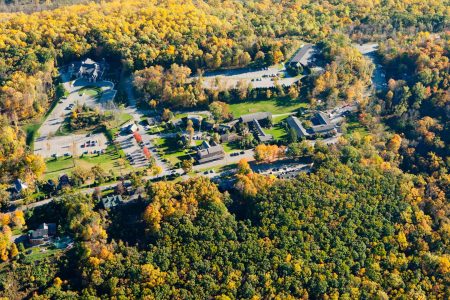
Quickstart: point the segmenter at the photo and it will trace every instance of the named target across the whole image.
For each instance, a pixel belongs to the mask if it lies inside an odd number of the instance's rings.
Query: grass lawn
[[[226,142],[221,144],[223,147],[225,152],[228,153],[229,153],[242,150],[240,147],[238,142],[236,141],[234,142]]]
[[[189,158],[189,154],[193,155],[193,152],[188,153],[183,149],[181,149],[177,143],[177,137],[168,137],[166,138],[157,138],[153,140],[154,145],[160,150],[162,151],[162,157],[168,160],[172,165],[176,165],[177,163]]]
[[[41,260],[47,257],[49,257],[57,254],[58,253],[62,252],[62,250],[58,249],[53,249],[37,247],[33,247],[32,249],[31,247],[32,253],[28,254],[25,255],[24,262],[27,263],[32,263],[32,262]],[[41,251],[41,250],[45,250],[46,251],[42,252]]]
[[[114,132],[118,131],[120,126],[128,122],[133,118],[130,114],[125,113],[121,113],[114,116],[111,120],[105,121],[105,125]],[[67,136],[73,134],[86,134],[91,132],[95,132],[99,127],[86,129],[70,130],[68,122],[68,117],[64,122],[58,129],[55,134],[57,136]],[[112,111],[108,111],[104,113],[106,116],[110,116],[114,113]],[[101,125],[100,123],[96,125]]]
[[[26,134],[26,144],[30,146],[31,149],[35,148],[34,147],[34,142],[36,138],[37,133],[42,124],[43,120],[44,119],[40,119],[40,120],[33,122],[24,126],[24,130]]]
[[[285,139],[287,135],[287,131],[285,127],[281,122],[285,120],[288,116],[289,115],[284,115],[282,116],[278,116],[273,118],[273,127],[269,129],[270,128],[264,128],[264,131],[268,134],[272,135],[276,141],[277,140]]]
[[[102,96],[101,95],[102,92],[100,88],[91,86],[87,86],[85,87],[84,87],[78,91],[79,95],[85,94],[89,96],[96,97]]]
[[[155,134],[163,132],[165,129],[161,126],[158,125],[150,127],[150,130],[148,132],[151,134]]]
[[[133,170],[128,163],[128,161],[124,158],[125,164],[123,167],[121,167],[118,160],[120,157],[113,146],[109,146],[106,150],[105,154],[97,155],[84,155],[83,157],[77,158],[68,157],[58,158],[58,160],[50,159],[46,161],[47,170],[44,177],[46,180],[51,179],[58,179],[61,175],[70,173],[74,168],[74,166],[78,166],[89,169],[96,165],[100,165],[103,169],[109,172],[114,172],[118,174],[122,173],[123,174],[127,173]]]
[[[116,115],[112,121],[108,122],[108,127],[111,128],[119,127],[124,124],[128,122],[133,118],[130,114],[126,113],[121,113],[117,115]],[[111,112],[107,112],[106,115],[108,115],[108,113],[113,113]]]
[[[280,140],[286,138],[287,133],[285,127],[279,123],[280,124],[275,124],[272,128],[268,129],[264,128],[265,133],[272,135],[275,140]]]
[[[359,122],[356,115],[351,115],[347,117],[347,136],[357,132],[361,134],[361,136],[364,136],[368,134],[369,133],[367,129],[359,123]]]
[[[242,115],[251,113],[267,111],[273,114],[283,114],[293,112],[301,108],[308,108],[308,103],[297,100],[291,100],[287,98],[276,98],[278,99],[260,100],[251,101],[253,100],[247,100],[241,103],[236,103],[230,104],[230,108],[232,113],[233,113],[234,117],[238,117]]]

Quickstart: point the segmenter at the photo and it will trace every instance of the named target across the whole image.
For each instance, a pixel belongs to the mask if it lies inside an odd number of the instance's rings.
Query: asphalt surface
[[[102,134],[92,134],[88,136],[83,134],[70,134],[66,136],[55,136],[55,134],[63,123],[67,115],[71,113],[70,105],[74,106],[77,104],[81,105],[85,104],[91,107],[103,107],[111,102],[116,92],[113,88],[113,83],[106,81],[102,81],[91,83],[83,79],[79,79],[72,82],[69,81],[71,75],[63,72],[61,72],[64,86],[69,93],[67,99],[63,99],[57,104],[38,130],[39,135],[36,139],[34,145],[34,152],[39,155],[45,158],[49,158],[56,154],[57,156],[72,155],[80,155],[105,150],[107,146],[107,138]],[[79,91],[87,85],[96,86],[102,89],[102,96],[98,99]],[[90,142],[95,141],[95,146]]]
[[[289,75],[284,67],[273,66],[262,69],[256,69],[245,68],[214,72],[206,73],[202,76],[203,82],[203,87],[208,89],[221,88],[225,88],[229,89],[237,86],[239,82],[244,82],[253,86],[253,88],[271,88],[276,86],[276,83],[283,86],[289,86],[300,80],[302,76],[293,77]],[[217,81],[219,81],[220,85],[216,85]],[[198,78],[197,76],[192,78]]]
[[[367,43],[365,44],[355,44],[354,47],[359,50],[361,54],[362,54],[368,58],[374,63],[375,67],[372,78],[372,82],[374,87],[376,91],[387,90],[387,82],[384,69],[383,68],[379,61],[379,58],[377,54],[378,49],[379,45],[376,43]]]

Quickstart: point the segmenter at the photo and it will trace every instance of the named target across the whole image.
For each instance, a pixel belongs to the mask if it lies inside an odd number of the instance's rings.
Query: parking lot
[[[267,164],[256,164],[252,165],[252,168],[255,173],[266,175],[272,175],[278,178],[288,179],[289,178],[294,178],[301,172],[309,172],[312,165],[308,163],[302,163],[291,161],[278,161],[273,163]]]
[[[273,66],[260,69],[254,69],[246,68],[238,69],[207,73],[203,75],[203,87],[208,89],[221,88],[227,89],[234,88],[238,85],[239,82],[244,82],[253,86],[253,88],[270,88],[275,87],[276,83],[282,86],[289,86],[300,80],[301,76],[292,77],[287,72],[283,64],[283,67]],[[215,84],[220,81],[219,85]]]
[[[63,97],[56,105],[39,129],[39,135],[34,144],[34,152],[45,158],[48,158],[56,156],[90,154],[104,151],[107,146],[107,140],[105,136],[99,133],[90,135],[82,134],[70,134],[66,136],[56,136],[57,131],[63,124],[65,119],[76,104],[81,105],[85,104],[91,107],[103,107],[112,101],[115,94],[112,83],[107,81],[89,82],[84,79],[79,79],[72,82],[70,80],[71,74],[61,71],[61,77],[65,88],[69,93],[67,97]],[[101,97],[95,97],[83,91],[86,86],[94,86],[100,88],[102,91]],[[90,141],[97,141],[92,145]]]
[[[45,158],[55,157],[55,155],[59,157],[64,156],[79,156],[83,154],[90,154],[103,153],[107,147],[107,139],[103,134],[82,135],[77,135],[75,134],[67,136],[54,136],[50,138],[40,137],[35,141],[35,147],[34,152]]]

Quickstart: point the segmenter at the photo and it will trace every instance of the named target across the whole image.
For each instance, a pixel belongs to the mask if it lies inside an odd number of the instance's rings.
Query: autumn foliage
[[[254,152],[255,150],[255,159],[259,162],[266,162],[266,163],[275,161],[276,160],[285,156],[285,152],[286,148],[282,146],[283,147],[280,147],[276,145],[271,145],[261,144],[257,146],[256,146]]]
[[[142,141],[142,137],[139,132],[135,131],[133,134],[133,135],[135,139],[138,143],[142,143],[143,139]]]

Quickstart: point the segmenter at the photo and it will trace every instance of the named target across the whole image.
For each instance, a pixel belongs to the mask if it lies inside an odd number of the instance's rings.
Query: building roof
[[[203,141],[202,142],[200,146],[201,149],[207,149],[211,147],[211,145],[205,140]]]
[[[258,120],[254,119],[253,121],[254,127],[257,133],[258,139],[262,142],[266,142],[270,140],[272,140],[273,136],[269,134],[266,134],[262,128]]]
[[[299,50],[292,59],[291,58],[290,64],[297,64],[299,63],[303,65],[303,66],[307,66],[309,63],[311,59],[314,54],[314,45],[310,44],[307,44],[302,47]]]
[[[323,125],[313,126],[311,130],[312,130],[314,134],[317,134],[329,132],[336,129],[335,125],[333,124],[326,124],[328,125]]]
[[[102,203],[105,209],[109,209],[113,207],[115,207],[123,203],[123,199],[122,199],[121,195],[109,195],[111,196],[103,197],[102,199]]]
[[[39,227],[34,230],[31,230],[29,233],[30,238],[32,239],[36,239],[48,237],[50,235],[54,235],[56,232],[56,224],[54,223],[42,223]]]
[[[239,139],[240,138],[238,134],[234,133],[225,133],[220,136],[222,142],[231,142]]]
[[[13,182],[14,188],[15,189],[17,193],[19,193],[23,190],[27,189],[28,187],[28,185],[24,183],[21,179],[17,179]]]
[[[251,121],[257,120],[259,121],[265,119],[273,117],[271,116],[273,115],[269,112],[259,112],[255,113],[243,115],[238,119],[242,122],[245,123],[253,122]]]
[[[326,125],[330,124],[330,120],[328,116],[324,113],[324,112],[320,111],[316,113],[316,117],[320,123],[320,124],[325,125]]]
[[[302,124],[298,118],[294,116],[291,116],[287,118],[287,122],[290,128],[294,129],[298,137],[308,136],[309,135],[305,128],[304,128]]]
[[[223,158],[225,155],[225,153],[222,146],[221,145],[218,145],[214,146],[210,146],[209,148],[203,149],[197,151],[198,161],[200,163],[202,163],[214,160]]]

